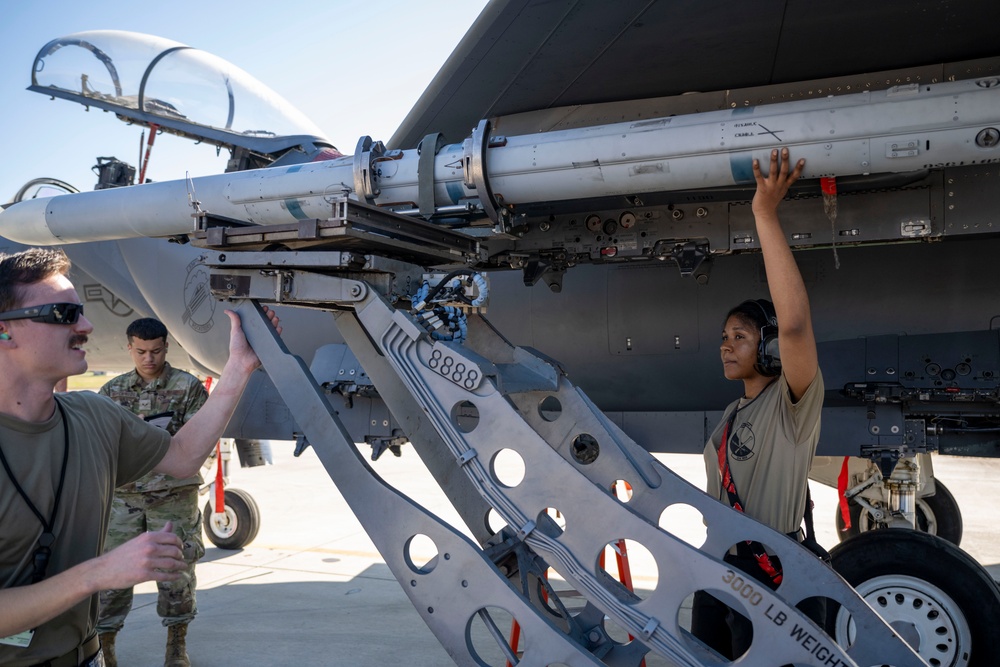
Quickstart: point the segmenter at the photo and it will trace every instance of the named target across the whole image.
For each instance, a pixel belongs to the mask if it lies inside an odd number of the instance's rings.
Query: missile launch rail
[[[709,592],[753,621],[753,642],[743,660],[747,664],[774,664],[914,667],[927,664],[832,569],[790,539],[712,499],[668,469],[611,423],[551,360],[507,342],[483,317],[471,313],[464,343],[433,339],[423,318],[397,308],[421,267],[403,262],[402,247],[416,255],[456,252],[454,238],[441,241],[398,230],[398,236],[370,234],[352,219],[349,225],[308,222],[283,231],[288,252],[252,252],[273,245],[266,229],[208,230],[206,246],[222,251],[210,268],[213,295],[233,301],[248,339],[303,433],[425,622],[458,665],[638,665],[649,651],[662,656],[668,664],[688,667],[730,664],[682,629],[681,608],[696,590]],[[337,327],[474,537],[474,541],[383,482],[360,454],[304,361],[290,353],[263,313],[262,304],[330,310]],[[659,576],[655,589],[638,595],[613,579],[599,564],[599,554],[623,538],[642,545],[653,555]],[[780,557],[785,577],[775,592],[733,569],[721,559],[740,540],[759,540]],[[843,647],[795,608],[800,601],[816,596],[827,598],[852,618],[851,646]],[[697,509],[708,527],[705,543],[696,548],[672,533],[661,517],[667,507],[679,504]],[[391,245],[395,260],[352,252],[294,250],[317,240],[299,236],[302,229],[349,238],[353,251]],[[574,610],[546,579],[550,567],[587,602]],[[513,618],[520,625],[521,642],[514,647],[497,620]],[[631,499],[621,501],[610,489],[622,480],[632,488]],[[510,459],[523,463],[523,474],[512,475],[497,462]],[[617,642],[607,631],[613,623],[636,639]],[[436,555],[426,562],[414,545],[429,540]],[[490,529],[491,512],[507,524],[500,530]],[[473,256],[477,249],[464,245],[457,253]]]
[[[306,218],[294,223],[240,226],[226,226],[201,209],[195,214],[197,231],[190,236],[194,245],[214,248],[219,250],[236,249],[243,251],[277,249],[359,251],[384,257],[397,258],[419,265],[452,263],[471,264],[484,259],[479,241],[467,235],[414,218],[409,218],[379,207],[350,200],[345,196],[331,197],[331,216],[326,219]]]

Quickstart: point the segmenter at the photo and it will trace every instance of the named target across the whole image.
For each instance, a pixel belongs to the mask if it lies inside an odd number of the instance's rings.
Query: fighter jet
[[[115,294],[133,294],[165,322],[197,365],[217,371],[224,355],[206,264],[218,261],[219,230],[278,225],[324,219],[339,196],[405,217],[440,246],[419,256],[424,268],[441,271],[460,263],[490,274],[488,318],[511,341],[555,357],[607,417],[647,450],[698,452],[734,392],[718,372],[717,337],[726,309],[744,298],[767,296],[750,207],[749,161],[783,145],[808,161],[805,175],[782,213],[809,290],[828,390],[815,480],[842,485],[850,510],[836,519],[854,533],[903,523],[959,543],[962,517],[946,487],[933,477],[929,453],[996,456],[1000,347],[992,321],[1000,310],[989,261],[995,252],[996,163],[1000,160],[1000,58],[990,29],[1000,9],[989,3],[860,3],[823,7],[779,3],[575,2],[493,1],[484,11],[395,134],[384,143],[361,136],[352,156],[341,155],[316,128],[280,103],[278,114],[242,114],[259,85],[229,65],[185,46],[131,33],[83,33],[55,40],[40,51],[30,89],[114,112],[126,121],[226,147],[233,155],[227,174],[31,200],[0,214],[0,234],[19,242],[64,244],[76,263]],[[380,399],[366,371],[318,313],[304,313],[288,341],[327,391],[342,398],[338,412],[356,440],[371,443],[375,453],[398,447],[408,436]],[[928,584],[913,598],[937,603],[974,643],[990,635],[973,611],[997,604],[973,573],[942,577],[917,554],[899,553],[896,570]],[[285,405],[263,380],[230,430],[232,436],[286,438],[299,432]],[[130,52],[130,43],[153,55],[139,80],[124,81],[111,54]],[[178,80],[208,81],[217,105],[184,104],[186,92],[169,89]],[[972,664],[958,641],[947,644],[936,664]],[[892,586],[869,571],[857,578],[875,598]],[[57,67],[60,58],[81,51],[92,69]],[[357,226],[357,238],[392,238],[385,228]],[[163,289],[166,275],[184,286],[182,300]],[[381,252],[411,259],[395,237]],[[281,251],[281,242],[262,241],[254,250]],[[213,119],[196,117],[205,107],[223,111]],[[189,67],[193,78],[160,75]],[[951,606],[933,595],[947,591]]]

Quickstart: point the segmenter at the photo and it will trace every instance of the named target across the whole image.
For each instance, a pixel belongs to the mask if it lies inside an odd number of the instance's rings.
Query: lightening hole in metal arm
[[[413,572],[420,574],[428,574],[434,570],[438,561],[438,548],[431,538],[423,534],[418,533],[413,535],[404,544],[404,560]]]
[[[507,488],[515,488],[523,481],[525,474],[525,466],[524,459],[515,451],[511,449],[501,449],[493,458],[491,462],[491,473],[498,483]]]

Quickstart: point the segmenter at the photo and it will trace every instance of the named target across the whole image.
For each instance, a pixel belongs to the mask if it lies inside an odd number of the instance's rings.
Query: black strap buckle
[[[54,542],[54,535],[48,532],[43,532],[38,541],[39,547],[33,552],[33,583],[38,583],[44,579],[51,554],[51,546]]]

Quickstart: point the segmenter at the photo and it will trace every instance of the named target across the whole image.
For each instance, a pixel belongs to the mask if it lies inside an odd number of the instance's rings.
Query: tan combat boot
[[[105,667],[118,667],[117,659],[115,651],[115,643],[116,633],[112,632],[99,634],[99,639],[104,658]]]
[[[176,624],[168,627],[168,637],[167,641],[164,667],[192,667],[186,651],[186,645],[185,641],[187,628],[187,624]]]

